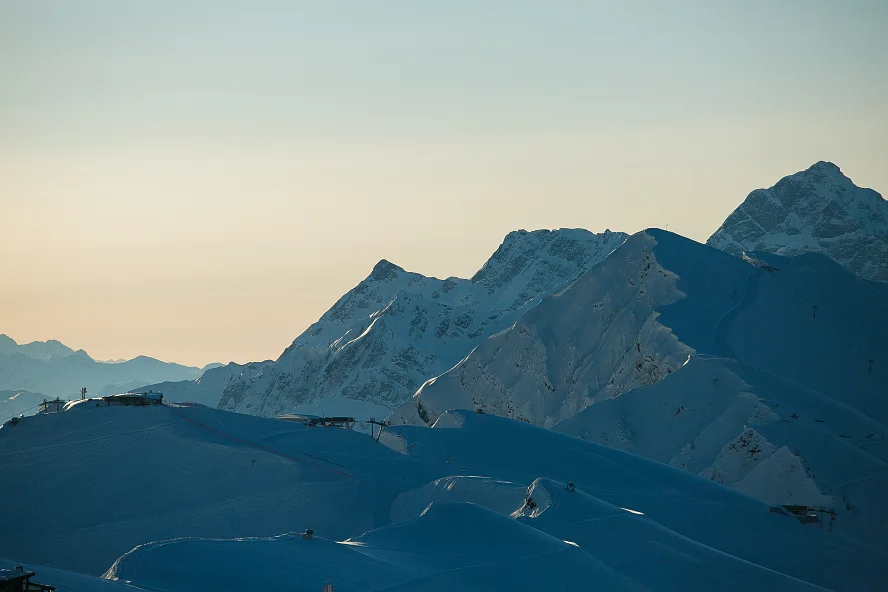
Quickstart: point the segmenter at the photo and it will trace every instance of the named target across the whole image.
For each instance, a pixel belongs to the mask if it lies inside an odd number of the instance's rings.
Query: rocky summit
[[[707,241],[709,245],[736,255],[746,252],[761,251],[790,256],[810,252],[825,254],[863,278],[888,281],[888,202],[875,190],[858,187],[833,163],[821,161],[805,170],[783,178],[771,188],[754,190]]]

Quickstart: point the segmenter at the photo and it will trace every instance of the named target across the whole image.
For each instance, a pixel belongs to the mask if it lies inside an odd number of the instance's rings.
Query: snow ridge
[[[20,345],[6,335],[0,335],[0,389],[33,392],[52,398],[59,397],[63,398],[80,397],[80,387],[87,387],[89,394],[113,394],[139,387],[148,383],[166,380],[179,381],[194,379],[200,376],[204,369],[165,362],[146,356],[111,363],[94,360],[85,350],[75,350],[55,340],[39,341]]]

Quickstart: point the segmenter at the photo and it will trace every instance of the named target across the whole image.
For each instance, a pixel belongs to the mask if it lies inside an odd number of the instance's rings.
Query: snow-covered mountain
[[[4,334],[0,334],[0,355],[11,355],[17,353],[22,354],[31,358],[44,360],[55,359],[60,359],[72,355],[76,351],[56,340],[40,341],[36,341],[25,344],[18,344],[15,340]]]
[[[820,161],[806,170],[783,178],[771,188],[754,190],[709,239],[707,244],[735,255],[752,251],[761,251],[787,255],[815,252],[827,255],[863,277],[884,281],[888,279],[888,202],[874,190],[857,187],[835,164]]]
[[[203,369],[165,362],[145,356],[139,356],[128,361],[109,363],[96,361],[83,350],[74,350],[55,340],[18,345],[15,341],[4,335],[0,335],[0,389],[22,391],[33,391],[51,398],[59,397],[64,398],[80,397],[80,388],[87,387],[89,394],[110,394],[165,380],[177,381],[195,379],[203,374]]]
[[[167,381],[140,386],[139,390],[150,390],[163,393],[166,401],[184,403],[194,403],[217,408],[223,393],[230,381],[241,376],[257,373],[258,369],[272,362],[267,361],[243,365],[232,362],[226,365],[211,365],[202,372],[199,377],[192,380],[182,381]]]
[[[43,401],[53,398],[41,393],[37,393],[21,390],[0,390],[0,423],[11,417],[26,413],[30,415],[38,411],[40,405]]]
[[[425,383],[412,398],[390,416],[395,423],[430,425],[449,408],[475,409],[562,430],[570,434],[634,451],[735,486],[768,501],[827,503],[860,507],[872,505],[872,496],[887,484],[885,440],[888,422],[888,369],[877,361],[888,359],[888,285],[859,278],[823,255],[811,254],[790,258],[763,253],[744,260],[664,231],[649,230],[635,235],[562,293],[549,296],[507,330],[486,340],[453,369]],[[754,449],[756,454],[738,461],[737,454]],[[856,479],[868,480],[865,486],[846,487]]]
[[[563,229],[511,232],[499,248],[471,280],[452,277],[444,280],[409,272],[385,260],[379,262],[368,277],[349,292],[290,345],[276,362],[249,365],[227,384],[219,406],[223,409],[268,416],[294,408],[305,411],[332,404],[344,414],[356,400],[361,412],[382,415],[409,398],[426,379],[450,368],[485,338],[511,325],[521,314],[534,307],[545,295],[562,289],[624,242],[627,235],[608,231],[597,235],[584,230]]]

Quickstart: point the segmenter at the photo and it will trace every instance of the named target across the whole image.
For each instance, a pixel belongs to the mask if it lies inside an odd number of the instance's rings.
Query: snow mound
[[[394,500],[391,510],[391,522],[400,522],[414,518],[423,513],[432,503],[445,502],[466,502],[475,504],[502,515],[510,515],[524,504],[527,487],[522,484],[485,477],[456,475],[438,479],[418,489],[402,493]]]
[[[415,519],[386,526],[347,541],[360,544],[367,553],[384,560],[410,552],[419,541],[424,550],[433,553],[427,558],[418,559],[428,568],[449,569],[470,565],[478,561],[495,562],[515,560],[534,555],[567,550],[568,546],[560,540],[475,504],[463,502],[433,502]],[[452,557],[444,551],[460,548],[460,556]]]
[[[143,589],[170,592],[252,589],[310,591],[321,590],[326,582],[334,582],[338,590],[370,590],[382,588],[379,583],[395,584],[411,580],[414,574],[397,566],[381,563],[359,552],[353,547],[317,537],[307,541],[299,535],[283,535],[269,538],[246,538],[225,540],[187,539],[154,542],[136,547],[118,559],[103,577],[113,580],[130,582]]]
[[[470,589],[513,589],[516,583],[535,588],[555,582],[563,590],[587,590],[590,581],[600,590],[642,590],[628,578],[617,573],[578,548],[525,525],[469,503],[434,503],[417,519],[368,532],[362,536],[339,543],[316,537],[308,540],[292,535],[262,539],[165,541],[137,547],[119,559],[104,577],[127,581],[150,590],[179,591],[254,588],[265,589],[318,590],[327,582],[342,590],[413,590],[433,592],[451,590],[456,585]],[[218,570],[217,565],[249,565],[248,569]]]

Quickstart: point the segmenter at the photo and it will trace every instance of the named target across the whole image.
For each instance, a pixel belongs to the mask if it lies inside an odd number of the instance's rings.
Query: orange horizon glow
[[[878,56],[888,55],[883,6],[862,2],[853,12],[825,2],[808,11],[776,6],[767,18],[753,8],[648,2],[616,7],[609,3],[509,3],[509,10],[460,1],[436,8],[390,4],[376,12],[357,2],[333,8],[314,2],[247,10],[207,2],[57,3],[11,2],[0,8],[0,278],[0,331],[20,342],[55,339],[102,360],[146,356],[193,365],[272,359],[384,258],[425,275],[471,277],[511,230],[566,227],[633,232],[656,225],[703,242],[750,192],[825,159],[834,162],[858,185],[888,192],[888,76]]]

